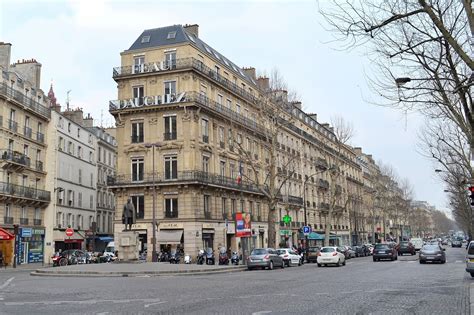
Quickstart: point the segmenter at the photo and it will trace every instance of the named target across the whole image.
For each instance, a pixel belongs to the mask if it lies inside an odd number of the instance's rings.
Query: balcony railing
[[[39,132],[36,134],[36,140],[39,142],[44,143],[44,134]]]
[[[204,172],[202,171],[183,171],[178,173],[177,171],[176,178],[170,179],[166,179],[163,173],[155,173],[155,182],[157,185],[161,185],[179,182],[194,182],[200,184],[204,184],[222,187],[232,188],[230,189],[249,191],[261,194],[263,187],[259,188],[256,184],[251,183],[244,180],[241,184],[238,184],[236,178],[232,178]],[[143,175],[143,180],[139,181],[132,181],[132,175],[128,174],[120,175],[115,177],[109,176],[107,178],[107,186],[148,185],[152,184],[153,178],[153,173],[147,173]]]
[[[35,219],[34,218],[33,223],[35,226],[40,226],[42,224],[42,220],[40,219]]]
[[[32,129],[26,126],[24,128],[24,135],[29,138],[31,139],[32,137]]]
[[[8,122],[8,127],[11,131],[16,132],[18,131],[18,123],[15,121],[9,119]]]
[[[202,141],[205,143],[209,143],[209,136],[207,135],[203,135],[202,137]]]
[[[290,204],[294,205],[298,205],[303,206],[304,204],[303,199],[304,198],[295,196],[289,195],[280,196],[282,195],[278,196],[279,201]]]
[[[113,77],[114,79],[126,76],[160,72],[187,69],[192,69],[230,90],[251,102],[255,103],[257,99],[256,97],[238,85],[217,73],[215,70],[204,65],[201,61],[194,58],[184,58],[175,60],[171,63],[165,61],[161,62],[153,62],[141,65],[138,69],[136,66],[129,66],[115,67],[113,70]]]
[[[9,161],[29,167],[31,162],[29,157],[19,152],[10,150],[0,150],[0,159],[7,161]]]
[[[165,218],[178,218],[178,212],[176,211],[165,211]]]
[[[326,160],[322,158],[319,157],[317,158],[315,163],[317,168],[322,169],[326,169],[328,168],[328,164]]]
[[[0,95],[7,97],[12,98],[24,106],[25,106],[37,114],[41,115],[48,119],[51,117],[51,113],[50,109],[37,102],[35,99],[27,97],[27,96],[20,92],[15,90],[7,85],[6,83],[0,83]]]
[[[165,132],[164,135],[164,140],[176,140],[177,138],[177,133],[175,132]]]
[[[131,142],[134,143],[143,143],[144,141],[144,136],[142,135],[132,135],[131,138]]]
[[[41,161],[36,161],[36,170],[39,171],[43,171],[43,162]]]
[[[30,187],[22,186],[4,182],[0,182],[0,194],[10,195],[15,197],[24,198],[36,199],[41,201],[48,202],[50,201],[50,192],[43,190]]]
[[[4,223],[7,224],[13,224],[13,217],[9,217],[5,216],[4,219]]]
[[[29,219],[27,218],[20,218],[20,224],[23,225],[28,225]]]
[[[319,179],[318,185],[320,189],[329,189],[329,182],[323,179]]]
[[[329,210],[329,206],[330,207],[328,203],[321,202],[320,204],[320,208],[324,210]]]

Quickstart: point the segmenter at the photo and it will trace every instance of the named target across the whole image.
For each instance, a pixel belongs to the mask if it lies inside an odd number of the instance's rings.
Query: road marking
[[[165,303],[167,303],[167,301],[160,301],[162,302],[158,302],[146,304],[145,303],[144,307],[147,308],[153,305],[157,305]]]
[[[4,284],[0,286],[0,290],[2,290],[6,288],[14,279],[14,277],[9,278],[8,280],[6,280]]]
[[[265,314],[271,313],[273,311],[260,311],[252,313],[252,315],[256,315]]]
[[[73,304],[78,304],[87,305],[107,303],[112,303],[119,304],[139,302],[144,303],[148,303],[152,304],[154,303],[163,302],[159,299],[122,299],[118,300],[85,300],[79,301],[75,300],[61,301],[44,301],[22,302],[4,302],[4,305],[9,306],[13,306],[36,305],[52,305]]]
[[[455,263],[462,263],[464,261],[456,260]]]

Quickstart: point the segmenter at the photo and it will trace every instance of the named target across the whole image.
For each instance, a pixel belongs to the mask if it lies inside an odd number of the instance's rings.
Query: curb
[[[471,283],[469,287],[469,298],[470,314],[473,315],[474,315],[474,283]]]
[[[247,270],[246,266],[239,266],[226,269],[219,268],[221,269],[196,270],[170,271],[152,271],[130,272],[123,271],[111,272],[87,271],[54,271],[36,270],[30,273],[31,276],[52,277],[145,277],[168,276],[187,276],[200,275],[215,274],[235,272],[241,272]]]

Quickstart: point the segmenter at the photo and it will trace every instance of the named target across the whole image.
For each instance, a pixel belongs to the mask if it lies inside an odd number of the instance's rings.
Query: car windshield
[[[267,250],[265,249],[254,249],[251,253],[251,255],[263,255],[267,254]]]
[[[410,244],[407,242],[402,242],[401,245],[402,246],[406,247],[407,246]]]
[[[439,250],[439,246],[435,245],[427,245],[423,246],[422,250],[427,251],[434,251]]]
[[[328,253],[336,251],[334,250],[336,249],[329,247],[325,247],[327,248],[322,248],[321,251],[323,253]]]
[[[309,252],[317,252],[319,249],[320,248],[314,247],[310,247],[309,250]]]
[[[387,244],[376,244],[375,247],[375,249],[389,249],[389,245]]]
[[[278,256],[279,255],[287,253],[286,252],[286,250],[282,249],[277,249]]]

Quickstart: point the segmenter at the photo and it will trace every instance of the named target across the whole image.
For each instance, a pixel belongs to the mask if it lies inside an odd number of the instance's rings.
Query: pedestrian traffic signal
[[[474,186],[471,186],[468,188],[470,192],[470,195],[469,196],[471,201],[470,202],[471,206],[474,206]]]

